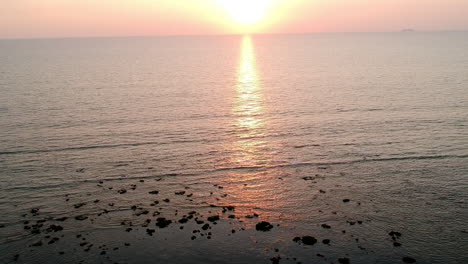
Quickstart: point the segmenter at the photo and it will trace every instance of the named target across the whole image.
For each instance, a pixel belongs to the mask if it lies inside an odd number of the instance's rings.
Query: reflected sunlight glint
[[[266,123],[262,116],[264,112],[263,103],[263,95],[260,86],[255,64],[255,56],[251,36],[245,36],[242,41],[241,54],[238,73],[238,83],[236,89],[236,98],[233,109],[233,113],[237,118],[236,126],[238,131],[236,143],[234,148],[237,149],[238,156],[234,157],[234,162],[243,166],[253,166],[267,163],[269,159],[263,155],[261,149],[266,147],[266,142],[260,139],[264,137]]]

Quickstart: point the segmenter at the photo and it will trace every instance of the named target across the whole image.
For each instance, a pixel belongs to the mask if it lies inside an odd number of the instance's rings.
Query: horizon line
[[[371,34],[394,33],[402,33],[406,34],[417,33],[426,33],[449,32],[468,32],[468,29],[458,29],[436,30],[421,30],[408,28],[395,31],[341,31],[305,32],[285,33],[281,32],[269,33],[224,33],[216,34],[218,33],[208,34],[165,34],[143,35],[114,35],[104,36],[100,35],[78,36],[67,36],[59,37],[61,36],[53,37],[55,36],[45,37],[0,37],[0,40],[49,40],[72,39],[88,39],[121,38],[145,38],[168,37],[223,37],[232,36],[257,35],[261,36],[270,35],[303,35],[326,34]]]

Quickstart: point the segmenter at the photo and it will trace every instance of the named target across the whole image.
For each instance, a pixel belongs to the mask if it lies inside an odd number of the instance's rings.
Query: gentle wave
[[[422,156],[410,156],[402,157],[380,158],[365,159],[353,160],[342,161],[322,162],[308,162],[289,164],[282,164],[266,166],[248,166],[228,167],[218,168],[214,170],[216,171],[244,170],[266,169],[281,168],[291,168],[307,166],[321,166],[342,165],[359,163],[370,162],[396,161],[413,160],[439,159],[461,159],[468,158],[468,154],[466,155],[444,155]]]

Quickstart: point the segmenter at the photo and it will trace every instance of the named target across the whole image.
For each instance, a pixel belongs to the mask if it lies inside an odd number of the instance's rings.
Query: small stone
[[[272,262],[272,264],[279,264],[280,263],[281,257],[277,256],[279,257],[275,257],[270,259]]]
[[[152,236],[155,231],[154,229],[147,229],[146,231],[148,235]]]
[[[173,222],[170,220],[165,219],[167,218],[157,218],[156,226],[158,226],[160,228],[164,228],[170,225]]]
[[[79,221],[82,221],[88,219],[88,217],[87,216],[79,215],[81,216],[76,216],[75,219]]]
[[[321,241],[323,242],[321,243],[328,245],[330,244],[330,239],[325,239]]]
[[[399,239],[401,237],[401,233],[399,232],[398,232],[393,231],[389,232],[389,234],[395,242],[396,239]]]
[[[159,194],[159,191],[155,190],[156,191],[150,191],[149,194]]]
[[[301,238],[303,239],[302,240],[303,244],[308,245],[313,245],[317,243],[317,239],[313,238],[315,237],[309,236],[305,236]]]
[[[322,224],[321,226],[326,229],[330,229],[332,227],[330,225],[326,224]]]
[[[349,258],[339,258],[338,261],[340,264],[349,264],[350,262]]]
[[[213,222],[220,220],[219,216],[217,215],[213,216],[211,216],[207,218],[208,221]]]
[[[343,199],[343,202],[346,203],[350,202],[350,199]]]
[[[273,224],[272,226],[269,222],[262,221],[264,222],[261,222],[257,224],[256,225],[256,229],[257,231],[261,231],[265,232],[271,230],[273,228]]]
[[[405,256],[407,257],[403,257],[402,260],[404,263],[414,263],[417,261],[413,258],[409,257]]]

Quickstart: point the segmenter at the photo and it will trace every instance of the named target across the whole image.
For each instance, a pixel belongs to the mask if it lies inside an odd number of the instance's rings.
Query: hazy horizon
[[[0,40],[41,40],[68,39],[88,39],[111,38],[146,38],[169,37],[218,37],[241,36],[272,36],[279,35],[277,36],[286,35],[322,35],[345,34],[388,34],[411,33],[437,33],[464,32],[468,32],[468,29],[452,30],[419,30],[412,28],[404,28],[404,29],[393,31],[360,31],[338,32],[340,31],[332,32],[311,32],[285,33],[281,32],[275,33],[247,33],[203,34],[172,34],[150,35],[114,35],[102,36],[98,35],[82,36],[49,37],[30,37],[8,38],[0,38]],[[408,32],[405,30],[411,30]]]
[[[37,1],[27,0],[20,0],[3,3],[0,13],[0,39],[110,37],[161,36],[212,35],[235,35],[248,33],[259,34],[294,34],[380,32],[396,32],[406,29],[413,29],[417,31],[468,31],[468,16],[464,13],[468,8],[468,2],[459,0],[422,0],[415,3],[401,0],[386,0],[375,2],[360,0],[351,0],[344,2],[336,0],[329,1],[319,0],[315,1],[295,0],[259,0],[251,2],[244,0],[198,0],[173,2],[168,0],[140,0],[134,1],[122,0],[116,1],[104,0],[97,3],[92,1],[48,0]]]

